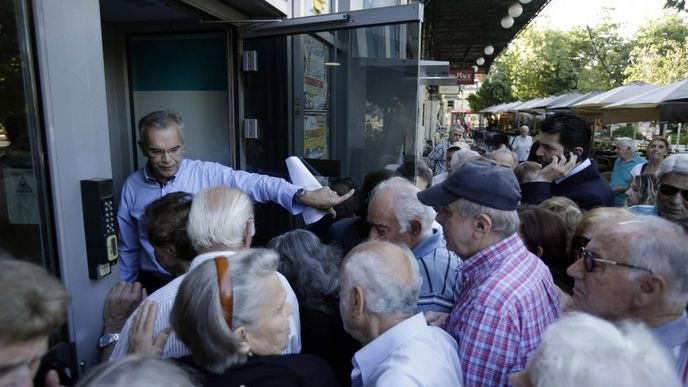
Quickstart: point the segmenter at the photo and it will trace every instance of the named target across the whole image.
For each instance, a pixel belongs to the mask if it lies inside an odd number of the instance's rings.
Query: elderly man
[[[69,298],[62,284],[55,278],[50,276],[42,267],[26,262],[7,259],[0,259],[0,311],[0,382],[0,386],[32,386],[42,358],[47,353],[49,337],[66,321],[67,307]],[[35,385],[59,386],[58,374],[52,369],[46,376],[45,380]]]
[[[182,159],[184,149],[183,122],[180,116],[168,111],[156,111],[145,116],[139,122],[140,140],[139,144],[141,151],[148,159],[146,166],[128,177],[123,186],[118,215],[120,235],[119,245],[120,257],[120,278],[125,281],[132,282],[138,279],[149,290],[158,288],[173,277],[154,258],[153,250],[147,238],[143,213],[148,204],[170,192],[183,191],[194,194],[204,188],[221,185],[236,188],[248,194],[253,201],[260,202],[274,201],[294,214],[302,212],[307,206],[333,211],[331,207],[349,198],[353,191],[341,197],[328,188],[311,191],[307,191],[282,179],[239,171],[216,163]]]
[[[660,165],[656,173],[658,183],[657,202],[656,206],[658,215],[668,220],[676,223],[688,230],[688,154],[675,154],[667,157]]]
[[[433,172],[433,175],[438,175],[447,171],[446,156],[447,150],[451,144],[460,141],[462,134],[462,130],[457,127],[452,127],[449,131],[448,138],[443,140],[430,152],[426,158],[426,163]]]
[[[421,283],[416,260],[408,250],[387,242],[371,241],[357,246],[343,260],[340,276],[341,299],[340,308],[345,330],[365,346],[353,356],[352,386],[462,386],[462,376],[455,340],[440,328],[428,325],[422,313],[415,313]]]
[[[592,236],[586,247],[582,249],[582,257],[568,268],[567,273],[575,279],[573,302],[576,309],[611,320],[630,318],[640,320],[650,326],[655,336],[675,357],[677,369],[684,385],[688,384],[688,318],[684,309],[688,303],[688,240],[682,228],[666,220],[653,216],[639,216],[635,219],[602,229]]]
[[[599,173],[596,167],[588,158],[592,135],[590,125],[579,115],[569,112],[555,113],[542,122],[538,148],[536,154],[544,168],[537,173],[533,181],[522,183],[521,187],[523,195],[523,202],[531,204],[537,204],[552,196],[563,196],[573,200],[582,210],[588,210],[600,206],[613,206],[614,202],[613,193],[607,182]]]
[[[517,234],[519,219],[516,209],[520,199],[519,185],[511,169],[488,162],[472,160],[467,162],[443,183],[418,193],[418,198],[422,203],[438,208],[437,220],[443,227],[448,248],[465,260],[458,266],[463,278],[459,297],[446,323],[446,330],[457,339],[466,386],[490,386],[505,385],[509,374],[525,368],[527,358],[537,346],[546,327],[560,316],[559,298],[549,270],[540,259],[528,251]]]
[[[617,155],[612,172],[611,179],[609,184],[615,195],[615,206],[620,207],[624,207],[626,199],[625,193],[628,189],[630,181],[632,177],[631,171],[636,165],[647,163],[644,158],[637,154],[637,146],[634,140],[626,137],[622,137],[617,140],[616,145]]]
[[[225,187],[214,187],[200,191],[193,199],[189,213],[187,231],[193,247],[199,253],[188,265],[189,272],[204,262],[219,256],[227,256],[250,247],[255,228],[252,202],[248,196],[239,190]],[[180,285],[184,278],[184,273],[149,296],[148,300],[158,304],[158,312],[153,331],[156,337],[169,326],[169,316]],[[298,353],[301,348],[300,336],[299,305],[294,292],[285,277],[277,273],[285,289],[287,302],[295,309],[289,318],[290,327],[289,344],[284,353]],[[129,337],[132,333],[132,325],[141,307],[127,320],[110,360],[116,360],[126,355]],[[164,347],[163,358],[176,358],[190,354],[189,349],[180,342],[173,331]]]
[[[423,279],[418,306],[419,311],[449,312],[454,306],[460,286],[460,275],[457,269],[460,259],[452,252],[448,250],[441,229],[432,229],[436,211],[417,200],[417,194],[420,190],[402,178],[396,177],[380,183],[373,191],[368,209],[368,221],[371,226],[369,238],[373,240],[386,240],[407,246],[413,253],[418,262],[420,273]]]
[[[518,158],[516,153],[506,148],[500,148],[488,154],[488,158],[492,160],[499,165],[505,166],[513,170],[517,167],[518,163]]]

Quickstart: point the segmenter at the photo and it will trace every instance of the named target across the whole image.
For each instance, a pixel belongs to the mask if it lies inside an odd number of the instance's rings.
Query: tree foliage
[[[665,2],[664,8],[671,9],[676,9],[680,11],[687,11],[686,4],[686,0],[666,0],[666,4]]]

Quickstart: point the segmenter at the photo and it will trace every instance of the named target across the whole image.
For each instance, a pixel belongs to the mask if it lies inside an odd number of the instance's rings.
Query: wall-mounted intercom
[[[113,187],[112,179],[97,179],[81,180],[81,188],[84,223],[86,242],[89,278],[94,279],[101,278],[111,273],[111,266],[115,264],[118,258],[116,213],[114,204]]]

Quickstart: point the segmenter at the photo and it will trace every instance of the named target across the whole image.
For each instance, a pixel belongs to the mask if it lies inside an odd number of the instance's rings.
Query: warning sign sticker
[[[25,168],[20,168],[6,167],[2,169],[2,182],[4,186],[5,199],[7,204],[9,222],[13,224],[39,224],[38,200],[35,187],[36,187],[33,169]]]

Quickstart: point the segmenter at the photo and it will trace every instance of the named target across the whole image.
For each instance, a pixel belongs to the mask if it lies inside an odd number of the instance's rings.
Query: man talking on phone
[[[561,112],[550,116],[542,122],[539,147],[535,153],[543,167],[532,179],[521,184],[522,198],[523,203],[537,204],[552,196],[563,196],[572,200],[583,210],[587,210],[597,207],[614,205],[614,195],[608,184],[588,157],[591,145],[592,134],[590,124],[577,114],[570,112]]]

